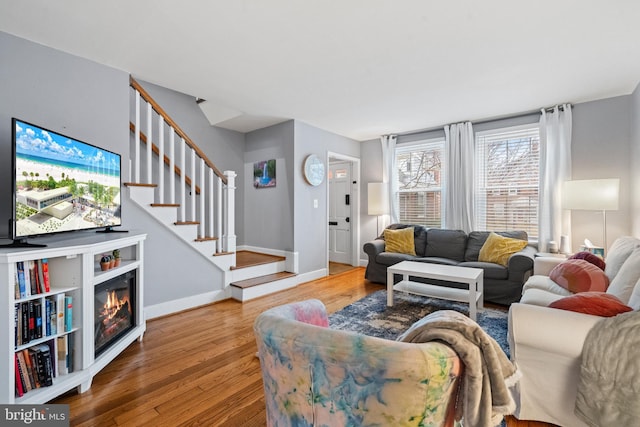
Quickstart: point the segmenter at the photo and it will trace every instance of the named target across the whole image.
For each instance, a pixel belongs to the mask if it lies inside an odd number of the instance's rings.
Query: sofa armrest
[[[546,257],[542,256],[540,257],[536,257],[534,261],[534,270],[533,275],[539,275],[548,276],[553,268],[557,265],[566,260],[565,258],[555,257]]]
[[[507,267],[509,274],[509,280],[515,282],[524,283],[528,273],[529,273],[533,270],[535,254],[537,251],[536,247],[529,245],[520,251],[510,256]]]
[[[385,251],[385,241],[382,239],[376,239],[365,243],[363,247],[364,252],[369,256],[369,260],[375,260],[376,256],[381,253]]]
[[[602,317],[584,314],[570,311],[533,305],[516,303],[510,306],[509,315],[509,340],[512,360],[517,361],[519,350],[524,347],[572,358],[580,358],[584,342],[589,331]]]

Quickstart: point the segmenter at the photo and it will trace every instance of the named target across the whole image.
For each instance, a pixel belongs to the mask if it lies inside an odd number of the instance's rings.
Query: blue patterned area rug
[[[354,331],[365,335],[394,340],[414,323],[432,312],[439,310],[454,310],[468,315],[468,304],[420,296],[394,290],[394,307],[386,307],[387,291],[383,290],[371,294],[340,310],[329,316],[330,327],[334,329]],[[497,341],[509,357],[509,351],[507,335],[507,312],[495,309],[485,308],[477,314],[477,323],[492,337]]]

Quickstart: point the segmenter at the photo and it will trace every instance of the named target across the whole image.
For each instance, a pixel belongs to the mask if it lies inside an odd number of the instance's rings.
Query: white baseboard
[[[298,279],[299,277],[298,284],[300,284],[304,283],[325,277],[329,274],[326,268],[322,268],[324,269],[321,269],[305,273],[298,274]]]
[[[230,298],[225,292],[226,291],[219,290],[217,291],[209,292],[184,298],[144,307],[145,319],[149,320],[155,318],[171,314],[222,300]]]

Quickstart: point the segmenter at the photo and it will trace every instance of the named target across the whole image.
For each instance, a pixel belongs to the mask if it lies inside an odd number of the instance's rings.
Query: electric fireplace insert
[[[94,292],[94,341],[96,357],[113,344],[135,326],[135,295],[136,271],[134,270],[104,282],[96,286]]]

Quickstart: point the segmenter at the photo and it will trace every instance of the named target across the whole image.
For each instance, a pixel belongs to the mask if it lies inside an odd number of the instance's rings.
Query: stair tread
[[[287,257],[266,254],[250,251],[245,250],[241,250],[236,252],[236,266],[232,267],[232,270],[277,262],[285,261]]]
[[[264,284],[290,277],[296,276],[296,273],[286,272],[280,272],[248,279],[231,283],[230,285],[240,288],[247,288]]]

